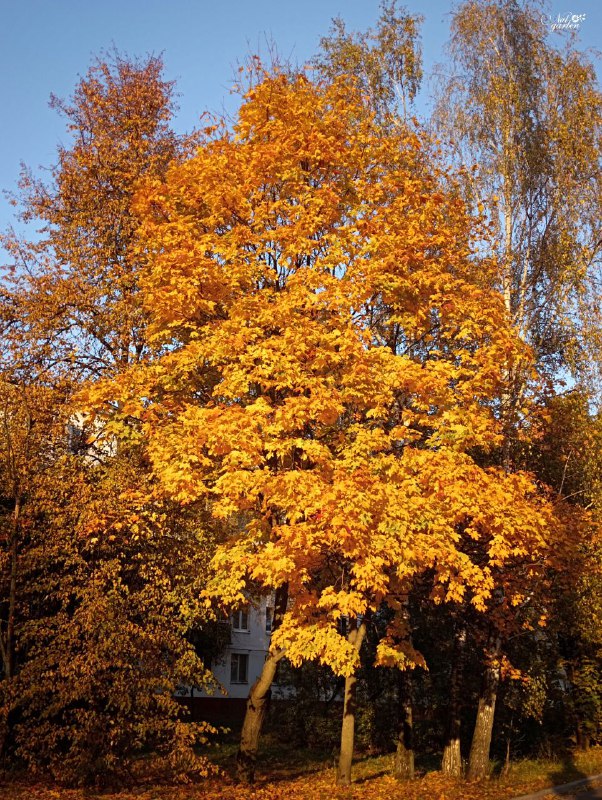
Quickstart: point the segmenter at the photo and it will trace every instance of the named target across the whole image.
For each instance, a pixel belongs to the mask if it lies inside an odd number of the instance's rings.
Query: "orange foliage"
[[[509,369],[529,357],[509,325],[501,298],[490,288],[495,264],[478,257],[471,247],[472,223],[459,199],[441,191],[441,176],[428,163],[427,144],[415,130],[382,131],[345,85],[316,86],[303,77],[274,75],[248,93],[232,133],[221,130],[208,136],[194,158],[170,168],[165,181],[149,181],[136,202],[141,221],[138,249],[149,265],[141,283],[155,354],[118,380],[93,386],[87,395],[92,404],[121,402],[121,418],[140,418],[154,468],[168,494],[185,504],[203,497],[231,532],[216,553],[207,598],[227,607],[241,602],[251,587],[263,594],[288,583],[290,607],[271,642],[294,663],[316,658],[343,675],[354,670],[358,655],[336,628],[339,617],[367,615],[385,600],[394,607],[402,601],[414,576],[433,570],[435,600],[468,600],[483,612],[507,564],[522,560],[527,581],[541,568],[556,521],[552,506],[540,497],[529,476],[480,467],[478,457],[501,442],[495,407]],[[396,619],[379,649],[379,663],[403,665],[420,657],[409,651]]]
[[[172,85],[162,79],[162,62],[156,57],[135,63],[114,53],[109,62],[98,58],[69,100],[51,102],[67,118],[72,146],[61,147],[48,185],[24,169],[21,182],[22,220],[39,223],[39,235],[32,241],[20,241],[13,232],[0,238],[15,261],[2,278],[0,297],[0,596],[0,749],[7,764],[14,758],[35,774],[49,774],[74,783],[111,778],[151,744],[175,770],[189,769],[193,761],[204,771],[207,762],[198,760],[192,746],[207,739],[208,726],[182,723],[182,708],[173,695],[181,684],[201,686],[211,679],[187,636],[207,621],[199,597],[210,543],[198,518],[153,498],[146,461],[134,447],[90,446],[100,429],[85,424],[72,400],[83,376],[113,374],[142,355],[146,346],[144,311],[139,301],[137,285],[140,262],[132,251],[137,222],[130,210],[136,183],[142,176],[159,175],[187,146],[171,131]]]

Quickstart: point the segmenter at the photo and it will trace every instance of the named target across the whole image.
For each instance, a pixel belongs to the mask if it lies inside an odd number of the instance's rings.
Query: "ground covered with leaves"
[[[438,772],[429,772],[411,782],[400,782],[391,776],[392,756],[368,757],[358,761],[354,767],[354,783],[348,788],[334,786],[334,770],[300,752],[297,761],[288,764],[276,758],[270,772],[266,770],[251,788],[237,784],[229,769],[221,769],[219,776],[182,784],[142,783],[134,788],[109,791],[70,789],[24,779],[12,782],[0,781],[0,796],[9,800],[95,800],[109,797],[113,800],[229,800],[338,800],[382,800],[400,796],[407,800],[506,800],[553,785],[558,785],[602,772],[602,746],[555,761],[523,761],[515,763],[504,778],[493,777],[485,781],[466,782],[447,777]]]

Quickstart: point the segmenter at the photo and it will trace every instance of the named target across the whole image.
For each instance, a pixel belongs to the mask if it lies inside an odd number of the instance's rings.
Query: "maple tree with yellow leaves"
[[[203,498],[229,532],[215,553],[206,599],[228,609],[246,602],[250,593],[276,593],[277,614],[269,659],[250,695],[239,757],[243,776],[252,777],[265,700],[279,660],[284,654],[293,665],[314,658],[347,678],[339,781],[349,783],[353,742],[354,675],[366,623],[383,602],[400,610],[416,575],[432,572],[434,602],[466,600],[483,613],[505,567],[528,555],[522,578],[529,581],[539,569],[561,524],[529,476],[481,466],[480,456],[499,445],[502,435],[497,402],[512,367],[528,368],[530,354],[512,331],[501,296],[491,288],[496,263],[478,256],[472,244],[474,225],[457,193],[441,190],[443,176],[430,165],[426,137],[408,126],[385,131],[366,111],[361,96],[351,94],[348,81],[317,86],[302,75],[272,74],[248,91],[232,132],[220,126],[208,129],[196,156],[170,168],[164,180],[147,180],[135,202],[140,221],[137,249],[147,265],[139,283],[148,318],[152,355],[113,381],[93,383],[85,394],[90,405],[112,407],[111,431],[138,418],[155,473],[170,497],[186,505]],[[377,664],[404,668],[423,662],[410,644],[403,614],[396,614],[377,649]],[[342,618],[350,622],[346,636],[339,629]]]
[[[323,757],[337,738],[339,698],[343,712],[335,790],[330,772],[258,788],[268,795],[391,795],[392,775],[349,789],[354,746],[396,750],[395,778],[414,779],[414,750],[443,749],[442,774],[403,786],[407,794],[500,794],[493,784],[473,781],[490,773],[490,745],[509,762],[523,748],[522,727],[530,718],[541,723],[524,750],[572,738],[580,748],[600,740],[600,415],[591,406],[599,351],[597,174],[600,95],[585,57],[547,42],[538,0],[520,9],[505,0],[461,4],[453,15],[451,56],[464,75],[446,84],[433,121],[454,147],[436,145],[409,115],[422,76],[418,18],[385,1],[376,28],[354,35],[337,19],[310,72],[264,68],[253,56],[238,118],[180,138],[171,128],[174,86],[163,78],[161,58],[130,60],[115,52],[96,60],[69,100],[51,99],[72,133],[45,182],[24,168],[16,198],[21,222],[39,224],[30,240],[9,231],[1,240],[12,260],[0,282],[0,751],[4,763],[75,784],[129,780],[148,771],[199,777],[212,769],[203,749],[212,726],[184,720],[175,694],[186,686],[209,689],[224,615],[260,600],[274,607],[270,652],[249,696],[238,755],[239,778],[252,783],[263,722],[276,676],[288,698],[269,719],[289,744],[321,747]],[[248,796],[224,774],[201,787],[210,796]],[[563,392],[556,383],[560,368],[572,371],[581,389]]]

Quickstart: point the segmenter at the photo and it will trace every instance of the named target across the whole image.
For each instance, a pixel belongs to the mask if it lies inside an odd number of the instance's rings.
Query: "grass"
[[[560,785],[584,778],[591,775],[602,774],[602,747],[596,747],[586,751],[568,752],[564,758],[532,760],[525,759],[512,764],[507,779],[510,783],[534,785],[538,788],[542,788],[546,786]]]

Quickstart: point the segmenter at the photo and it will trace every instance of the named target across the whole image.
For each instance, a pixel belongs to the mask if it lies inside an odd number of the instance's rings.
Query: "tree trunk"
[[[400,671],[398,676],[399,710],[399,728],[394,767],[394,775],[401,780],[410,780],[414,778],[413,717],[412,675],[407,671]]]
[[[343,785],[349,785],[351,781],[351,773],[354,744],[356,689],[357,678],[355,673],[346,677],[343,716],[340,751],[337,773],[337,783]],[[348,636],[348,640],[355,648],[358,653],[366,632],[366,627],[363,621],[358,628],[357,621]]]
[[[20,514],[21,506],[20,497],[17,493],[13,514],[10,544],[10,572],[8,606],[6,634],[4,638],[0,628],[0,647],[4,675],[4,679],[12,679],[14,672],[14,636],[16,601],[18,537],[20,521]]]
[[[578,748],[583,751],[588,751],[590,747],[590,737],[588,733],[585,728],[585,724],[581,721],[579,721],[576,726],[576,743]]]
[[[264,663],[261,674],[250,689],[237,757],[237,768],[239,779],[245,783],[253,783],[255,775],[255,768],[260,736],[271,693],[271,687],[276,674],[277,665],[284,654],[284,650],[276,653],[270,653]],[[288,586],[284,585],[276,590],[275,597],[275,604],[272,631],[276,630],[280,624],[286,610],[288,598]]]
[[[506,777],[510,774],[511,758],[511,739],[509,735],[506,740],[506,751],[505,756],[504,765],[501,772],[501,777]]]
[[[461,742],[461,691],[466,653],[466,638],[467,634],[465,626],[460,628],[455,637],[453,661],[450,682],[450,691],[446,738],[443,753],[441,770],[444,774],[456,777],[460,777],[462,773]]]
[[[346,677],[345,684],[344,709],[341,733],[341,739],[337,778],[337,783],[344,785],[349,785],[351,781],[351,773],[354,743],[356,688],[357,679],[355,673],[353,675]]]
[[[489,768],[489,754],[491,743],[496,701],[500,677],[500,667],[498,661],[501,647],[501,643],[498,636],[492,651],[490,662],[486,667],[483,680],[483,684],[478,706],[477,715],[470,752],[468,774],[468,779],[477,779],[487,776]]]
[[[15,669],[15,625],[17,581],[18,546],[21,506],[21,497],[16,491],[15,506],[13,513],[10,547],[10,572],[6,635],[4,636],[0,625],[0,652],[2,660],[3,680],[5,684],[5,690],[0,698],[2,705],[0,712],[0,757],[4,755],[10,732],[9,718],[10,708],[7,691],[8,682],[13,678]]]

